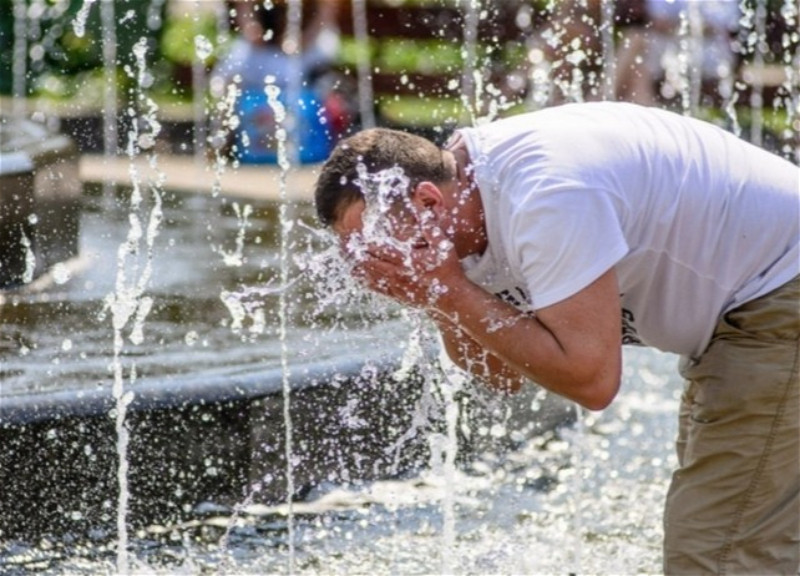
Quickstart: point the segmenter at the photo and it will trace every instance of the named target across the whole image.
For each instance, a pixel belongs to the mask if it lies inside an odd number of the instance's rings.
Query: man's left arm
[[[610,403],[618,391],[621,373],[621,333],[620,306],[615,272],[611,269],[585,288],[567,299],[537,311],[535,315],[525,314],[463,277],[448,282],[448,290],[435,300],[431,314],[441,314],[462,330],[489,355],[498,359],[507,367],[545,387],[590,409],[602,409]]]
[[[378,248],[356,266],[354,271],[373,289],[406,304],[420,308],[461,330],[491,357],[498,359],[505,367],[541,385],[590,409],[602,409],[611,402],[619,389],[621,370],[621,321],[617,277],[612,267],[581,290],[566,299],[536,311],[535,315],[526,314],[469,280],[449,242],[437,227],[425,226],[427,245],[414,249],[409,262],[391,251]]]

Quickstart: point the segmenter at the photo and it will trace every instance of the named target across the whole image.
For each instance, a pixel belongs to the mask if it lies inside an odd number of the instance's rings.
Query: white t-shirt
[[[614,266],[622,295],[623,343],[640,343],[678,354],[699,355],[707,344],[722,313],[777,288],[800,273],[800,169],[784,159],[760,149],[711,124],[664,111],[623,103],[591,103],[563,105],[462,130],[483,200],[489,246],[484,254],[463,263],[471,280],[517,306],[535,311],[569,298]]]

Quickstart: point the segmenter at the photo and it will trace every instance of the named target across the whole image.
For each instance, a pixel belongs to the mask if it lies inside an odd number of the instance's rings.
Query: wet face
[[[348,205],[342,212],[332,227],[333,230],[339,238],[342,251],[346,254],[348,253],[347,246],[350,245],[360,237],[363,227],[363,214],[366,207],[364,201],[360,200]]]
[[[382,248],[392,246],[396,247],[402,245],[412,248],[425,246],[425,242],[422,238],[416,216],[407,208],[398,207],[380,216],[381,220],[380,233],[378,234],[373,231],[365,239],[364,235],[366,206],[362,199],[346,206],[332,228],[338,237],[343,254],[349,259],[356,258],[369,246]]]

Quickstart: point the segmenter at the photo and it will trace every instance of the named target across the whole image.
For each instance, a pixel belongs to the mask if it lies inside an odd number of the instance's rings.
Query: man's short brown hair
[[[370,174],[394,167],[400,167],[409,180],[411,189],[426,180],[440,185],[451,177],[444,163],[441,150],[427,139],[401,131],[382,128],[375,128],[362,131],[340,142],[323,166],[315,188],[315,202],[318,218],[323,225],[329,226],[335,223],[345,208],[354,202],[363,199],[363,194],[358,184],[358,165],[362,163]]]

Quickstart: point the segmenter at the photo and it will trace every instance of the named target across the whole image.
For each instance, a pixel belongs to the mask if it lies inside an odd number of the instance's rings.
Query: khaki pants
[[[665,518],[664,567],[666,574],[783,574],[795,576],[800,572],[800,376],[797,369],[800,355],[800,277],[771,293],[745,304],[723,316],[706,351],[697,362],[684,366],[681,371],[687,382],[681,405],[677,446],[679,468],[674,474],[667,498]]]

